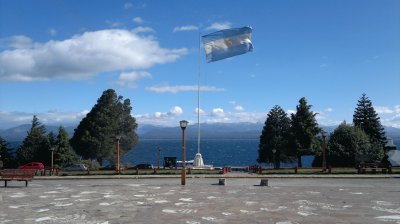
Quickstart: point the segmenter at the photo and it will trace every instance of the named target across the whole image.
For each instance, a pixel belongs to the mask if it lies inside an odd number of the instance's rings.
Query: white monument
[[[202,160],[202,155],[199,153],[198,152],[195,156],[193,165],[195,166],[193,167],[203,167],[204,165],[203,158]]]

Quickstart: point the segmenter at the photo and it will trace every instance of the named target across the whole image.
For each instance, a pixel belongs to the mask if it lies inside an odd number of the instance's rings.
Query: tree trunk
[[[301,155],[298,155],[298,167],[301,168],[302,166]]]
[[[275,163],[276,165],[275,164],[276,169],[280,169],[280,160],[278,157],[275,161]]]
[[[276,154],[274,159],[275,159],[274,163],[275,161],[275,168],[278,169],[280,168],[280,152],[279,150]]]

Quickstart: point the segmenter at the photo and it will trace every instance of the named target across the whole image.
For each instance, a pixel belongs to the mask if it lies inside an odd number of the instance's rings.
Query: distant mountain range
[[[264,123],[213,123],[211,124],[205,123],[201,125],[201,139],[258,139],[261,133]],[[146,125],[139,125],[137,132],[140,139],[180,139],[182,134],[180,127],[169,127]],[[30,124],[26,124],[4,130],[0,130],[0,136],[9,142],[21,142],[26,136],[31,126]],[[400,145],[400,129],[392,127],[385,127],[386,134],[393,139],[395,144],[399,147]],[[197,124],[193,125],[189,125],[186,130],[186,137],[189,139],[197,139]],[[56,133],[57,135],[59,126],[46,126],[46,131]],[[331,133],[338,126],[324,126],[323,128],[326,132]],[[65,127],[70,137],[72,138],[75,127],[69,126]]]

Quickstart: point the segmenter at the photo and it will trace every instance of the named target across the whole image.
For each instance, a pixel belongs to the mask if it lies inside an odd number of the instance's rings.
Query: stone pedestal
[[[261,179],[260,184],[260,186],[268,186],[268,179]]]

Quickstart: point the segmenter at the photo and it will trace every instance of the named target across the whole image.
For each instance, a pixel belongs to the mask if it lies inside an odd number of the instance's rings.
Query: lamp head
[[[180,126],[182,129],[183,130],[186,128],[189,122],[185,120],[181,120],[183,121],[180,121]]]

